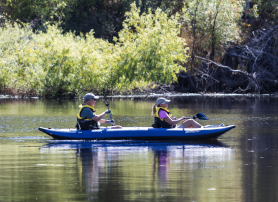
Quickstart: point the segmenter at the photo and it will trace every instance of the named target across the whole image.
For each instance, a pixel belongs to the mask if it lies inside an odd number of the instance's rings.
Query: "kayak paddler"
[[[96,102],[99,98],[99,96],[95,96],[95,95],[91,93],[87,93],[84,97],[84,103],[78,107],[80,107],[80,108],[77,115],[77,121],[76,128],[79,130],[86,130],[99,129],[100,127],[100,123],[110,124],[114,123],[114,120],[109,120],[101,119],[107,114],[112,114],[112,112],[111,110],[107,110],[99,115],[95,114],[95,111],[94,106]],[[110,128],[121,128],[121,126],[113,126]]]
[[[175,128],[178,123],[182,121],[185,121],[180,125],[177,127],[182,128],[202,128],[203,126],[194,120],[192,119],[187,119],[187,118],[183,116],[183,117],[178,119],[175,117],[173,117],[171,113],[168,109],[168,103],[171,101],[161,97],[159,98],[158,98],[152,108],[152,114],[154,117],[154,123],[152,126],[155,128]]]

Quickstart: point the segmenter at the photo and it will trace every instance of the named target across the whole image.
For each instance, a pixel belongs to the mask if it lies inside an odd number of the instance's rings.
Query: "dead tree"
[[[244,92],[252,86],[254,86],[256,90],[259,90],[259,86],[256,80],[256,74],[251,74],[245,71],[238,70],[234,70],[232,69],[228,66],[223,65],[215,62],[211,60],[197,56],[194,56],[197,58],[210,63],[217,67],[226,69],[230,71],[231,72],[239,73],[245,75],[249,80],[250,81],[248,86],[247,87],[243,92]],[[212,78],[214,77],[209,76]],[[216,78],[215,80],[217,81]]]
[[[231,46],[227,49],[223,59],[221,65],[211,61],[210,62],[219,67],[227,69],[231,73],[237,73],[238,75],[245,76],[247,83],[245,89],[238,89],[234,92],[240,92],[244,93],[248,91],[259,93],[273,93],[278,91],[278,47],[277,49],[278,41],[278,24],[272,28],[270,27],[261,29],[254,32],[248,43],[240,46],[238,45]],[[202,60],[207,61],[206,59],[202,58]]]

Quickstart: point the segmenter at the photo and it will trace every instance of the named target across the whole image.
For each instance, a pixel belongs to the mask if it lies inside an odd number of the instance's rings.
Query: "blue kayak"
[[[104,127],[99,129],[91,130],[62,129],[46,128],[40,127],[39,130],[49,135],[55,139],[80,140],[179,140],[202,139],[206,139],[217,138],[235,127],[234,125],[218,126],[220,125],[212,125],[201,128],[166,128],[136,127],[125,127],[118,129],[111,129],[111,127]]]

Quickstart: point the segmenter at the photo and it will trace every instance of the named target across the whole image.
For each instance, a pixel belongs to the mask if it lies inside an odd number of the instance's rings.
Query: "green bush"
[[[120,60],[117,68],[115,72],[116,76],[114,77],[118,80],[122,81],[121,84],[128,84],[136,82],[149,82],[170,83],[176,80],[177,78],[175,74],[181,68],[180,63],[185,63],[187,57],[186,53],[187,49],[184,39],[177,36],[180,32],[180,27],[178,21],[178,17],[173,16],[168,19],[167,14],[158,8],[154,14],[150,11],[146,14],[139,15],[140,11],[133,2],[131,6],[131,11],[126,13],[127,18],[123,24],[123,29],[119,33],[119,38],[116,45],[120,51]]]
[[[167,18],[167,15],[159,9],[154,14],[150,13],[139,16],[139,11],[133,3],[131,12],[127,13],[127,20],[123,23],[124,29],[120,32],[120,36],[113,44],[101,39],[95,39],[93,31],[85,35],[76,36],[74,33],[63,34],[63,31],[56,25],[48,26],[46,32],[40,32],[35,34],[26,26],[22,28],[16,24],[12,26],[8,24],[3,28],[0,29],[0,51],[1,55],[0,70],[0,84],[2,89],[9,87],[25,90],[36,90],[40,95],[51,96],[64,95],[70,93],[77,94],[82,91],[99,90],[104,87],[107,88],[121,90],[128,90],[138,87],[143,87],[154,82],[170,83],[176,79],[175,73],[181,68],[180,63],[185,62],[187,49],[184,41],[178,37],[179,31],[178,21],[175,17]]]

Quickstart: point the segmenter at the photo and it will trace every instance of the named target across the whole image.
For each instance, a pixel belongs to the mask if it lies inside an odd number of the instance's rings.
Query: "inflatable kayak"
[[[236,127],[233,125],[229,125],[223,126],[215,125],[213,126],[206,126],[203,128],[166,128],[136,127],[125,127],[118,129],[111,129],[111,127],[104,127],[99,129],[91,130],[62,129],[46,128],[40,127],[39,130],[49,135],[55,139],[80,140],[84,140],[88,139],[93,140],[177,140],[200,139],[204,139],[217,138],[231,129]]]

